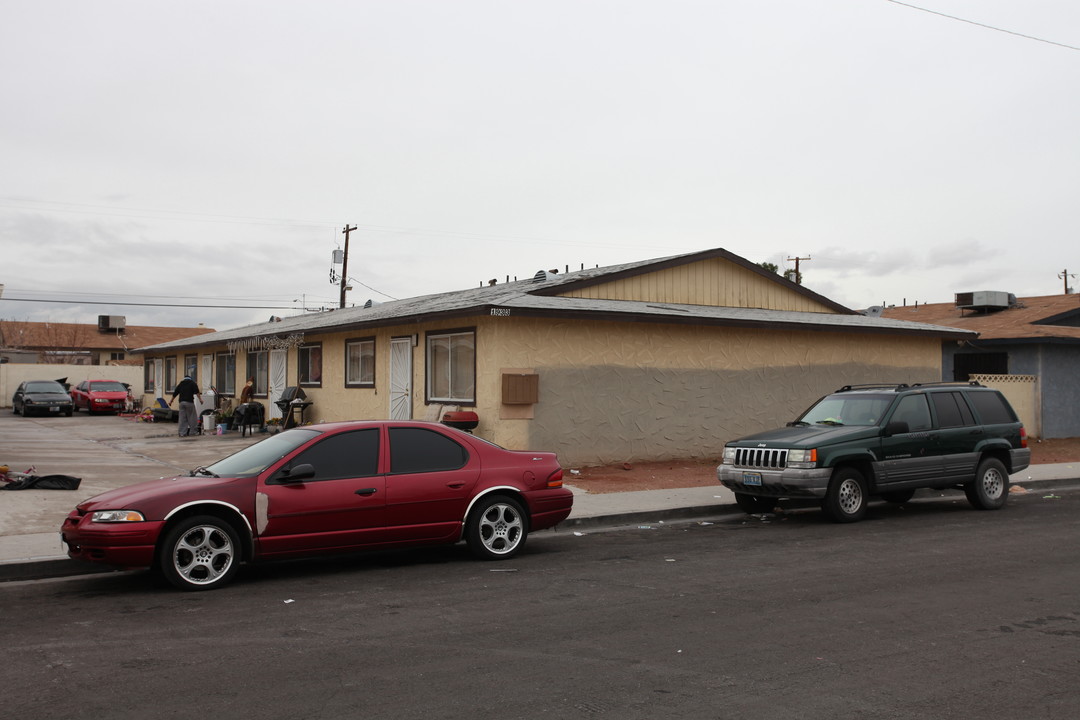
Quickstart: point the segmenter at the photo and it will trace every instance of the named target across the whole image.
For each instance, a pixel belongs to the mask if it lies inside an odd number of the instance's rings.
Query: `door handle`
[[[447,487],[455,489],[458,489],[464,486],[466,484],[463,482],[458,482],[448,482]]]
[[[363,496],[369,496],[375,494],[378,490],[375,488],[365,488],[361,489],[355,490],[355,494]]]

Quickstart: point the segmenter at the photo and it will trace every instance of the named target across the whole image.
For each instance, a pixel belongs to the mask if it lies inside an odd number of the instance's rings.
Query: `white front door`
[[[159,358],[154,360],[155,376],[157,391],[157,397],[162,398],[176,388],[166,388],[163,367],[163,360]]]
[[[283,349],[275,349],[269,351],[268,380],[269,401],[267,410],[270,418],[282,418],[282,413],[279,407],[274,403],[281,398],[286,387],[287,377],[287,351]]]
[[[211,388],[214,384],[213,371],[213,355],[206,354],[202,356],[202,363],[201,376],[198,383],[202,391],[205,392]]]
[[[391,338],[390,349],[390,405],[389,414],[391,420],[408,420],[412,418],[412,337]]]

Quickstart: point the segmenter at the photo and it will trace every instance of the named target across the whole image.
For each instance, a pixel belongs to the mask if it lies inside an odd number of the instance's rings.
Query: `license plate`
[[[743,472],[743,484],[749,486],[762,486],[762,477],[760,473],[756,472]]]
[[[60,409],[59,406],[50,406],[49,410],[52,412],[59,412]]]

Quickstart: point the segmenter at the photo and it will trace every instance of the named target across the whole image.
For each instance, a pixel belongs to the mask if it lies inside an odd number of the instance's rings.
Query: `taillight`
[[[559,488],[563,487],[563,471],[561,467],[548,476],[546,484],[548,488]]]
[[[1020,442],[1021,448],[1028,448],[1028,440],[1026,430],[1021,424],[1020,431]]]

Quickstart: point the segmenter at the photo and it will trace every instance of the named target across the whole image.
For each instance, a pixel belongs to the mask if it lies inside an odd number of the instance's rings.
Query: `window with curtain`
[[[463,330],[441,333],[432,333],[427,336],[427,402],[470,404],[475,404],[475,330]]]

